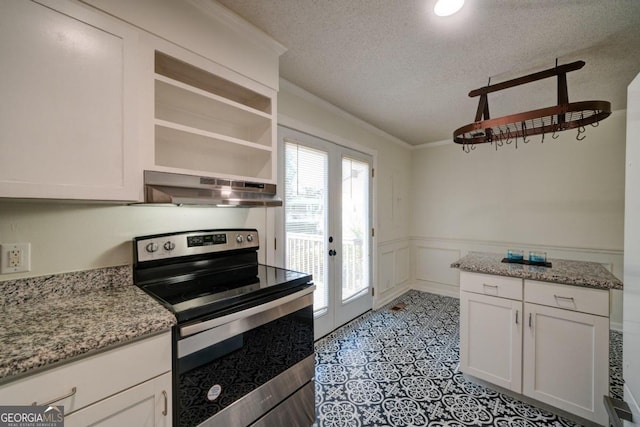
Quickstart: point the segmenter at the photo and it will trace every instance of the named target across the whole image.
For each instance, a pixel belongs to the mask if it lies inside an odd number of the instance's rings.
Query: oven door
[[[175,418],[178,426],[246,426],[256,422],[261,425],[277,414],[286,414],[291,417],[289,425],[311,425],[315,418],[313,386],[314,367],[313,310],[313,291],[316,287],[309,283],[304,289],[254,307],[222,317],[198,323],[177,327],[177,360],[175,374],[176,392]]]

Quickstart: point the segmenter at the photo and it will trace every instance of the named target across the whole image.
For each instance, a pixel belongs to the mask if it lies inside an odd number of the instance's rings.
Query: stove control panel
[[[235,229],[231,230],[207,230],[175,233],[138,237],[134,239],[137,261],[140,262],[181,257],[185,256],[230,251],[241,249],[253,249],[258,250],[259,246],[258,232],[254,229]]]

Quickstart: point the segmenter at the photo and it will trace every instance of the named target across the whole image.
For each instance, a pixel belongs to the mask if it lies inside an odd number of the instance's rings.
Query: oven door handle
[[[302,297],[315,291],[315,284],[309,287],[297,292],[257,306],[221,317],[193,324],[180,327],[180,335],[182,338],[187,337],[212,328],[219,326],[266,311],[270,310],[284,304]]]

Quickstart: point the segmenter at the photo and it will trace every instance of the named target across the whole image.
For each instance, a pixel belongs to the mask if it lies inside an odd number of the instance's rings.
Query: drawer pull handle
[[[573,297],[569,297],[559,296],[554,294],[554,297],[558,303],[558,300],[571,301],[569,302],[575,303],[575,301]]]
[[[38,404],[35,400],[32,404],[32,406],[47,406],[55,402],[71,397],[75,395],[78,389],[74,386],[68,394],[55,398],[47,402],[42,403]]]
[[[483,283],[483,288],[489,288],[494,289],[496,294],[498,293],[498,288],[500,288],[496,285],[493,285],[485,283]]]
[[[162,412],[162,415],[165,416],[168,414],[168,398],[167,393],[164,389],[162,392],[162,393],[164,400],[164,408]]]

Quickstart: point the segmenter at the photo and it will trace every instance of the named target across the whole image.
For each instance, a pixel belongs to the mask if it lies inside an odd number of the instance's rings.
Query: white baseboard
[[[407,291],[411,287],[404,285],[387,291],[381,296],[374,299],[373,309],[376,310],[387,304]]]
[[[446,285],[423,281],[415,282],[410,285],[410,289],[414,289],[420,291],[432,293],[434,294],[456,298],[460,298],[459,287],[455,286]]]

